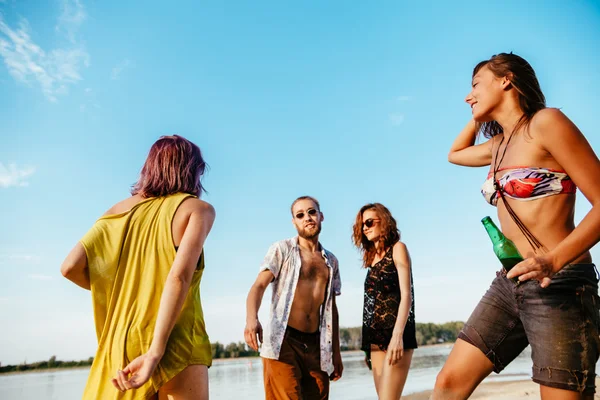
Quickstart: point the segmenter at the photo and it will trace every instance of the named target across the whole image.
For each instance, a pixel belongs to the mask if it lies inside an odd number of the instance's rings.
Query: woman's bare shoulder
[[[557,123],[564,123],[571,120],[560,110],[561,109],[548,107],[541,110],[535,113],[531,120],[531,124],[532,128],[536,129],[543,129]]]
[[[179,208],[178,212],[180,211],[186,214],[199,213],[214,218],[215,210],[213,206],[209,203],[196,197],[189,197],[183,201]]]
[[[118,202],[108,209],[103,215],[104,216],[118,214],[126,212],[130,210],[137,204],[141,201],[145,199],[138,195],[134,195],[129,197]]]
[[[399,250],[397,251],[402,251],[406,252],[407,251],[407,247],[405,243],[400,240],[394,244],[393,249],[394,251]]]

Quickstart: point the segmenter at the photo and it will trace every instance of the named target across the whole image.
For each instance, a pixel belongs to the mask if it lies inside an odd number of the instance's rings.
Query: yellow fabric
[[[180,316],[169,338],[165,353],[149,382],[140,388],[121,393],[110,383],[116,371],[123,368],[131,361],[148,350],[152,340],[162,292],[176,253],[173,243],[171,230],[173,217],[181,202],[192,195],[179,193],[168,196],[143,200],[127,212],[101,217],[81,240],[86,252],[90,276],[98,349],[92,365],[83,397],[85,399],[147,399],[156,393],[158,389],[189,365],[196,364],[211,365],[211,346],[206,332],[200,298],[199,288],[204,266],[204,252],[200,258],[199,265],[195,273]]]

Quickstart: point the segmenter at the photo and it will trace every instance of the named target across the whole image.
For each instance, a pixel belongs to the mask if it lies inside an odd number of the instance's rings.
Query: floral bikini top
[[[527,201],[545,197],[557,194],[572,194],[576,192],[576,185],[566,173],[562,171],[544,168],[526,167],[505,167],[497,171],[512,170],[505,174],[497,181],[503,190],[503,194],[508,197],[516,200]],[[482,186],[481,192],[487,202],[496,207],[498,199],[501,195],[494,181],[492,172],[490,172],[487,179]]]

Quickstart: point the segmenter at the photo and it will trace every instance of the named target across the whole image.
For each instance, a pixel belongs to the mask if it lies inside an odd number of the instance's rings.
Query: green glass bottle
[[[503,266],[506,272],[510,271],[514,266],[523,260],[523,258],[516,247],[514,243],[503,234],[494,223],[489,216],[487,216],[481,220],[493,244],[493,250]],[[513,281],[518,282],[517,278],[513,278]]]

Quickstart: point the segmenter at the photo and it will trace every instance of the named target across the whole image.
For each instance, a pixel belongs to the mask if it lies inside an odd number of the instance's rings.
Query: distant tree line
[[[88,358],[87,360],[75,361],[61,361],[56,359],[56,356],[52,356],[49,360],[29,364],[25,363],[17,365],[8,365],[4,366],[0,365],[0,373],[15,372],[19,372],[32,370],[36,370],[68,368],[90,366],[93,361],[93,357]]]
[[[456,341],[458,334],[465,324],[459,321],[455,321],[442,324],[426,323],[416,323],[416,334],[417,342],[419,346],[443,343],[451,343]],[[25,363],[17,365],[10,365],[2,366],[0,363],[0,373],[15,372],[61,368],[68,368],[90,366],[93,361],[93,357],[79,361],[61,361],[56,359],[56,356],[52,356],[48,361],[43,361],[29,364]],[[260,354],[248,347],[245,343],[241,341],[237,343],[233,342],[227,345],[216,342],[211,344],[212,355],[213,359],[248,357],[258,356]],[[342,350],[357,350],[361,348],[362,332],[362,327],[353,327],[349,328],[340,328],[340,346]]]
[[[0,373],[17,372],[36,370],[42,370],[58,368],[67,368],[91,366],[93,360],[93,356],[86,360],[76,361],[61,361],[56,359],[56,356],[52,356],[48,361],[44,361],[32,363],[24,363],[17,365],[8,365],[4,366],[0,364]],[[232,343],[225,345],[217,342],[211,344],[212,355],[213,359],[226,358],[252,357],[260,354],[248,347],[244,342]]]
[[[237,343],[231,343],[225,346],[226,345],[216,342],[211,344],[212,354],[212,359],[228,358],[251,357],[257,356],[260,354],[258,352],[251,349],[245,343],[241,341]]]
[[[459,333],[464,326],[464,322],[460,321],[453,321],[442,324],[424,323],[416,323],[416,336],[418,345],[428,345],[448,342],[452,343],[456,341]]]
[[[463,328],[465,322],[455,321],[442,324],[426,323],[416,323],[416,339],[419,346],[443,343],[451,343],[455,342],[461,329]],[[349,328],[340,328],[340,346],[342,350],[356,350],[361,348],[362,338],[362,327],[353,327]]]

